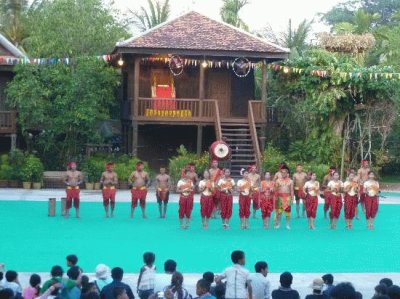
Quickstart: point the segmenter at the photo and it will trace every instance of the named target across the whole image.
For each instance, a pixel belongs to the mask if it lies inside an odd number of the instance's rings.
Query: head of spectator
[[[0,299],[13,299],[14,297],[14,292],[10,289],[7,288],[5,289],[0,290]]]
[[[321,294],[324,283],[322,279],[320,278],[316,278],[315,280],[314,278],[312,285],[311,283],[310,287],[313,291],[313,294],[317,294],[317,295]]]
[[[225,293],[226,289],[224,284],[221,283],[216,285],[215,290],[214,289],[216,299],[225,299]]]
[[[386,284],[380,283],[382,284],[377,285],[375,288],[375,295],[373,296],[377,296],[386,295],[387,293],[387,288],[388,288]]]
[[[339,284],[335,286],[330,294],[331,298],[338,299],[357,299],[357,295],[355,290],[352,284],[348,282],[342,282],[344,283],[339,283]]]
[[[78,276],[79,277],[81,273],[80,272],[80,268],[76,266],[72,266],[67,272],[67,276],[72,280],[78,280]],[[87,283],[88,281],[90,279],[87,279]]]
[[[231,259],[234,264],[245,265],[245,253],[242,251],[238,250],[231,252]]]
[[[164,269],[165,273],[167,273],[171,274],[175,272],[176,270],[177,264],[174,260],[168,259],[170,260],[165,261],[164,265]]]
[[[328,286],[329,286],[333,285],[334,279],[333,275],[331,274],[326,274],[322,276],[322,279],[325,285],[326,284]]]
[[[37,290],[36,295],[38,295],[40,290],[41,278],[38,274],[32,274],[30,277],[29,283],[31,287]]]
[[[64,273],[64,272],[61,266],[55,265],[57,266],[53,266],[51,270],[51,275],[53,278],[58,277],[62,277]]]
[[[117,287],[113,289],[113,295],[114,299],[127,299],[129,298],[127,294],[126,289],[122,287]]]
[[[18,273],[16,271],[10,270],[6,272],[5,277],[7,282],[17,282],[18,280]]]
[[[210,282],[205,279],[199,279],[196,285],[196,294],[200,297],[208,293],[209,293],[210,289]]]
[[[122,281],[124,272],[123,273],[123,269],[119,267],[116,267],[111,270],[111,276],[114,281]]]
[[[289,272],[285,272],[280,275],[280,283],[282,288],[290,288],[292,284],[293,280],[293,277],[291,273]]]
[[[72,254],[66,257],[67,265],[69,267],[76,266],[78,262],[78,257],[76,255]]]
[[[208,271],[208,272],[203,273],[203,279],[204,279],[210,283],[210,285],[214,282],[215,276],[213,272]]]
[[[384,284],[388,287],[392,286],[393,285],[393,281],[389,278],[382,278],[379,282],[379,284]]]
[[[260,261],[255,264],[255,272],[258,273],[262,274],[265,278],[268,274],[268,264],[264,261]]]
[[[105,279],[109,278],[110,271],[109,267],[104,264],[100,264],[96,266],[95,273],[96,279],[107,280]]]
[[[393,286],[388,287],[387,291],[387,295],[388,295],[390,299],[400,299],[400,287],[396,285],[391,285]]]
[[[151,267],[152,267],[155,261],[155,254],[152,252],[145,252],[143,255],[143,261],[146,266]]]

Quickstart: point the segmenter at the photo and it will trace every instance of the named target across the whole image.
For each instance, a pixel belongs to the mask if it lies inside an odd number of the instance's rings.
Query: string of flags
[[[64,57],[66,58],[31,58],[25,57],[19,58],[7,56],[0,56],[0,64],[7,65],[29,64],[40,65],[46,65],[63,64],[68,65],[72,63],[74,59],[75,58]],[[100,61],[109,62],[119,55],[98,55],[100,56],[96,56],[92,57],[95,58]]]
[[[322,70],[307,70],[302,68],[298,68],[292,67],[276,64],[268,64],[267,68],[275,72],[280,72],[287,75],[291,74],[304,75],[316,76],[322,78],[337,76],[344,81],[351,80],[400,80],[400,73],[389,71],[379,71],[374,67],[370,68],[356,69],[350,72],[343,71],[338,69],[332,71]]]

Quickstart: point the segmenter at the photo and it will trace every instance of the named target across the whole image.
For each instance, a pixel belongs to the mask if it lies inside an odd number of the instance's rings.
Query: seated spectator
[[[313,293],[313,294],[308,295],[304,298],[307,299],[329,299],[326,294],[323,294],[322,291],[324,283],[322,279],[318,278],[316,280],[315,278],[313,282],[310,286],[311,289],[312,287]]]
[[[165,288],[164,291],[164,297],[167,299],[191,299],[192,297],[184,287],[183,289],[183,275],[179,272],[175,272],[172,276],[170,285]]]
[[[155,275],[156,273],[154,264],[155,260],[155,254],[151,252],[148,252],[144,253],[143,258],[144,266],[140,269],[140,273],[138,279],[137,288],[140,299],[148,299],[150,295],[154,294],[155,282]]]
[[[100,264],[96,266],[95,273],[96,279],[94,282],[99,292],[101,292],[101,291],[105,285],[109,284],[113,281],[112,280],[110,277],[110,271],[109,267],[104,264]]]
[[[217,299],[212,295],[210,293],[210,282],[203,278],[203,279],[198,280],[197,284],[196,285],[196,293],[198,297],[198,299]]]
[[[288,272],[285,272],[280,275],[280,282],[281,286],[277,289],[272,292],[272,299],[300,299],[300,297],[299,293],[295,290],[291,289],[292,281],[293,283],[293,278],[292,274]]]
[[[10,270],[5,273],[5,280],[2,281],[1,284],[2,289],[11,289],[13,292],[14,296],[21,296],[22,294],[22,289],[20,284],[18,280],[18,274],[16,271]]]
[[[400,287],[396,285],[391,285],[393,286],[388,287],[387,291],[387,295],[388,295],[390,299],[400,299]]]
[[[113,294],[113,298],[116,299],[127,299],[129,298],[127,294],[126,289],[123,287],[116,287],[115,289],[114,287]]]
[[[224,284],[221,283],[216,285],[214,291],[215,291],[215,295],[216,299],[225,299],[225,294],[226,288],[225,284]]]
[[[269,299],[270,297],[270,283],[266,278],[268,274],[268,265],[265,261],[260,261],[255,264],[255,274],[250,275],[251,284],[252,288],[253,295],[253,299]]]
[[[377,285],[375,288],[375,293],[373,298],[384,295],[387,295],[387,288],[388,288],[386,284],[380,283],[382,284]]]
[[[324,283],[323,292],[323,294],[327,295],[328,298],[330,298],[330,294],[333,288],[334,288],[333,281],[334,283],[334,278],[332,274],[324,274],[326,275],[322,276],[322,279]]]
[[[69,289],[71,289],[75,287],[79,282],[69,279],[63,279],[63,276],[64,272],[62,268],[63,267],[56,265],[58,266],[53,266],[51,270],[51,279],[50,279],[45,282],[40,290],[40,294],[44,293],[48,290],[50,286],[57,284],[62,283],[63,287]]]
[[[388,287],[392,286],[393,285],[393,281],[389,278],[384,278],[380,280],[379,283],[380,284],[384,284]]]
[[[355,290],[352,284],[348,282],[342,282],[344,283],[340,283],[333,288],[330,295],[332,297],[330,298],[339,299],[357,299],[357,295]]]
[[[114,289],[120,287],[124,288],[129,299],[133,299],[135,298],[131,289],[128,285],[122,282],[123,276],[123,269],[119,267],[114,267],[111,272],[111,276],[113,280],[110,284],[104,286],[100,294],[100,298],[103,299],[114,299]]]
[[[245,262],[245,255],[243,251],[238,250],[231,253],[231,258],[233,266],[229,267],[225,269],[224,273],[216,278],[216,282],[220,284],[223,279],[226,279],[226,283],[225,298],[235,298],[239,299],[252,298],[252,288],[250,278],[250,274],[248,270],[244,268]]]
[[[8,288],[4,289],[1,289],[0,292],[0,299],[12,299],[14,298],[14,294],[12,290]]]
[[[215,298],[215,290],[216,286],[214,284],[215,276],[213,272],[208,271],[208,272],[203,273],[203,279],[204,279],[210,283],[210,294],[214,296]]]
[[[31,274],[29,282],[30,286],[24,289],[23,294],[23,298],[26,299],[33,299],[39,296],[40,290],[41,278],[40,276],[36,274]]]
[[[173,273],[175,273],[176,272],[177,264],[174,260],[168,259],[164,264],[164,272],[165,273],[157,274],[155,282],[154,293],[162,292],[165,288],[166,286],[170,285]]]
[[[63,288],[61,292],[61,297],[64,299],[79,299],[81,295],[81,292],[80,285],[76,284],[74,287],[70,288]],[[72,280],[77,281],[81,273],[80,268],[76,266],[72,266],[67,272],[67,274],[68,278]],[[85,283],[88,283],[88,279],[84,279]]]

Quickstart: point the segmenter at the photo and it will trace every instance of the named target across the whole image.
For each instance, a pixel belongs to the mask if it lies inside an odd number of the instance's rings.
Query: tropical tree
[[[170,5],[169,0],[160,1],[158,0],[148,0],[148,8],[141,6],[140,11],[135,11],[129,10],[133,16],[132,22],[139,30],[143,32],[164,22],[169,18],[170,14]]]
[[[281,42],[287,48],[291,49],[291,55],[294,56],[300,55],[306,49],[307,45],[307,39],[311,31],[312,27],[312,21],[303,20],[296,29],[291,26],[293,25],[290,18],[289,20],[287,31],[282,33]]]
[[[380,15],[377,13],[372,14],[367,12],[363,9],[358,9],[354,14],[350,22],[342,22],[338,23],[333,26],[333,31],[340,34],[343,33],[350,33],[363,34],[371,31],[376,24],[376,22],[380,19]]]
[[[220,14],[223,21],[234,26],[242,29],[248,31],[248,25],[240,18],[239,13],[242,8],[248,4],[249,4],[249,0],[223,0],[223,5],[220,11]]]

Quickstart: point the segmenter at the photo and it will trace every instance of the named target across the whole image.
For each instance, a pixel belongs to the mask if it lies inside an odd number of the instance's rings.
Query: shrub
[[[26,155],[26,157],[25,162],[21,170],[21,177],[22,181],[31,182],[41,182],[43,177],[44,168],[43,164],[40,160],[39,158],[32,154]]]
[[[283,153],[278,149],[274,147],[271,143],[269,143],[263,153],[262,158],[262,168],[263,172],[268,171],[272,173],[276,173],[278,170],[279,164],[283,161],[285,161],[285,157]]]
[[[4,154],[0,156],[0,180],[10,180],[12,177],[12,172],[13,170],[11,164],[10,166],[9,156],[6,154]]]
[[[14,180],[18,180],[22,181],[22,170],[24,166],[26,158],[26,156],[23,151],[16,149],[9,152],[9,161],[12,168],[11,173],[11,179]]]

